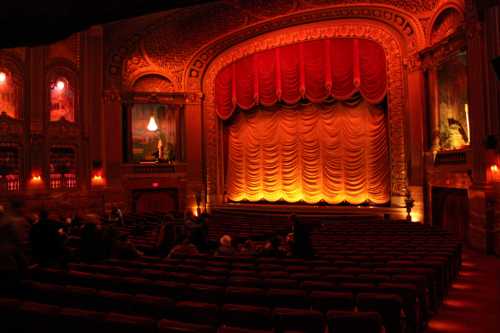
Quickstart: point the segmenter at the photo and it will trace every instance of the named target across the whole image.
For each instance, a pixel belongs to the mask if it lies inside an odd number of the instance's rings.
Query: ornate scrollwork
[[[23,125],[22,121],[9,117],[6,113],[0,113],[0,142],[10,141],[14,141],[21,142],[23,134]]]
[[[72,141],[77,141],[80,136],[80,130],[77,124],[70,122],[63,118],[58,121],[50,122],[48,128],[48,135],[49,139],[53,142],[65,142],[69,140]]]
[[[344,21],[327,21],[314,24],[289,28],[263,35],[243,43],[226,51],[213,60],[204,77],[203,84],[205,97],[204,108],[206,134],[207,164],[207,188],[209,196],[214,196],[221,191],[222,180],[220,160],[222,153],[220,144],[222,132],[221,122],[216,115],[214,102],[215,90],[214,84],[217,73],[225,66],[243,57],[260,51],[309,40],[328,38],[364,38],[372,40],[380,44],[384,49],[387,58],[388,84],[387,92],[389,115],[389,131],[391,154],[391,195],[404,196],[407,188],[407,179],[404,142],[404,103],[405,97],[402,47],[399,41],[390,30],[380,24],[372,23],[361,26],[352,22]]]

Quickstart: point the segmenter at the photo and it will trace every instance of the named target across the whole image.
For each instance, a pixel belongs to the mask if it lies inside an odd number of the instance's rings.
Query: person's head
[[[223,247],[231,247],[232,245],[232,240],[231,236],[227,235],[223,235],[220,239],[220,245]]]
[[[49,216],[49,213],[47,209],[43,208],[41,208],[39,212],[39,217],[40,221],[44,221],[48,220]]]
[[[193,217],[193,213],[191,209],[187,208],[184,213],[184,219],[189,219]]]
[[[246,249],[253,250],[255,247],[254,243],[250,240],[246,240],[244,243],[244,246]]]
[[[25,202],[23,199],[19,198],[14,198],[10,199],[9,205],[12,212],[17,213],[21,213],[25,206]]]

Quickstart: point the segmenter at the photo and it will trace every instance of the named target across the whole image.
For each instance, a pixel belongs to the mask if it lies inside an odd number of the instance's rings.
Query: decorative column
[[[48,149],[46,141],[46,137],[44,134],[46,126],[47,110],[46,98],[45,61],[46,56],[45,47],[35,47],[30,49],[29,60],[28,87],[29,95],[27,109],[29,113],[28,117],[29,121],[29,169],[27,173],[27,184],[28,190],[40,191],[45,189],[48,185],[48,175],[47,164]]]
[[[120,92],[116,89],[111,88],[111,89],[104,90],[103,99],[103,127],[105,135],[103,140],[104,144],[103,151],[104,149],[103,164],[103,176],[108,187],[114,187],[121,190],[121,171],[123,144],[122,143],[122,108]]]
[[[437,67],[433,64],[428,71],[428,78],[430,103],[430,119],[431,141],[431,150],[435,155],[440,149],[440,132],[439,109],[439,91],[438,80]]]
[[[205,167],[204,156],[205,152],[202,107],[203,96],[201,92],[192,92],[187,94],[184,112],[185,122],[185,145],[184,150],[186,154],[187,170],[186,199],[186,209],[191,208],[195,212],[197,205],[197,197],[201,206],[205,206],[206,200],[206,187],[204,183],[205,173]]]
[[[487,82],[492,79],[490,61],[487,57],[488,39],[488,32],[484,30],[484,24],[473,1],[466,0],[466,20],[468,59],[469,67],[468,74],[469,90],[468,88],[471,132],[471,144],[473,156],[473,166],[472,170],[473,184],[469,191],[469,230],[468,241],[473,247],[486,252],[493,252],[495,247],[495,214],[494,210],[496,198],[493,184],[488,181],[488,171],[487,150],[484,141],[491,130],[489,125],[491,109],[488,108],[489,100]]]
[[[91,167],[94,161],[98,161],[102,162],[104,154],[103,111],[103,107],[100,96],[102,95],[103,87],[103,30],[101,26],[95,26],[82,33],[81,44],[81,111],[83,127],[82,157],[80,163],[82,167],[80,171],[83,183],[88,187],[92,176]]]
[[[424,75],[418,53],[409,57],[406,62],[406,66],[408,86],[407,92],[408,92],[407,106],[408,110],[407,116],[408,128],[407,138],[408,164],[408,183],[409,189],[414,200],[414,206],[412,210],[412,221],[424,222],[424,148],[424,112],[425,108],[424,87]]]

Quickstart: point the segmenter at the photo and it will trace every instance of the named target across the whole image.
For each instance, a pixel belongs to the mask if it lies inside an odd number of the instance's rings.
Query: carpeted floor
[[[470,250],[465,250],[463,254],[463,263],[461,272],[458,278],[454,283],[438,312],[429,323],[426,333],[442,333],[446,332],[467,333],[495,333],[500,332],[500,258],[482,255]]]

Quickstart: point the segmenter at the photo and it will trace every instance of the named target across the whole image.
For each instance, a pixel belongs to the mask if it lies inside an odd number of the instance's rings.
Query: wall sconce
[[[0,71],[0,84],[4,84],[7,80],[7,75],[6,73],[2,71],[1,73]]]
[[[32,175],[30,183],[37,186],[42,184],[43,182],[43,181],[40,170],[39,172],[37,169],[36,171],[32,171]]]
[[[154,115],[151,115],[147,126],[147,130],[151,132],[156,132],[158,129],[159,128],[154,117]]]

